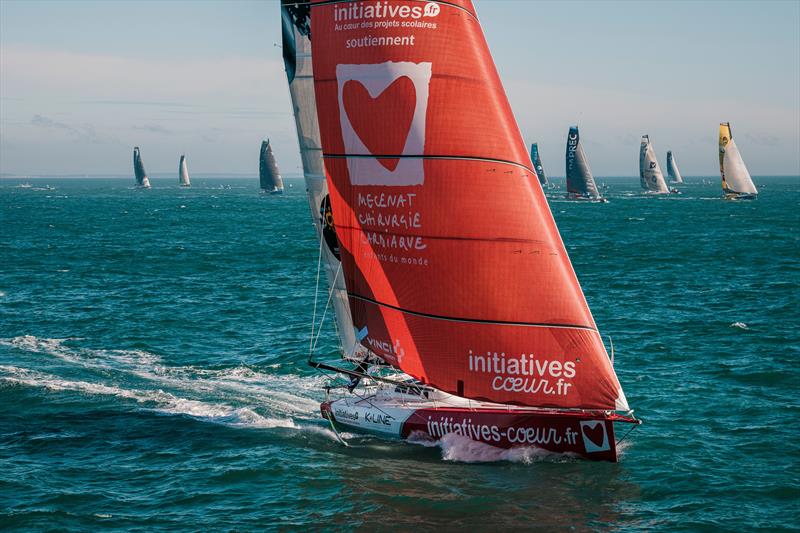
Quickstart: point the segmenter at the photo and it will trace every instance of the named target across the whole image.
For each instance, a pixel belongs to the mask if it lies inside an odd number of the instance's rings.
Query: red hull
[[[394,419],[397,423],[385,428],[370,427],[353,419],[343,418],[337,419],[330,401],[321,405],[322,416],[348,427],[389,434],[405,439],[409,437],[438,440],[448,434],[454,433],[498,448],[531,447],[543,449],[551,452],[576,455],[591,460],[617,462],[617,457],[613,421],[635,422],[634,420],[614,414],[573,413],[553,411],[532,411],[453,408],[407,409],[408,416],[403,420]],[[383,408],[375,411],[386,412]]]

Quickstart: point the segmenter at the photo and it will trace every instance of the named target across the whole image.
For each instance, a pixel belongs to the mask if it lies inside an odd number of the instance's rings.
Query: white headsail
[[[321,265],[325,272],[331,293],[330,300],[333,307],[342,353],[347,358],[362,359],[366,351],[358,342],[354,328],[339,253],[339,246],[328,191],[323,160],[316,106],[310,41],[308,37],[310,30],[310,6],[306,4],[287,4],[282,5],[283,56],[291,95],[308,199],[314,224],[321,243]]]
[[[667,194],[670,192],[667,186],[648,135],[643,135],[640,147],[640,156],[639,160],[640,172],[640,179],[641,187],[646,191],[655,194]]]
[[[719,146],[720,168],[723,190],[727,197],[755,197],[758,193],[749,172],[733,139],[729,123],[720,123]]]
[[[185,155],[181,155],[179,166],[179,182],[180,186],[185,187],[190,187],[190,180],[188,172],[188,168]]]
[[[671,150],[667,152],[667,170],[669,179],[673,183],[683,183],[683,180],[672,151]]]

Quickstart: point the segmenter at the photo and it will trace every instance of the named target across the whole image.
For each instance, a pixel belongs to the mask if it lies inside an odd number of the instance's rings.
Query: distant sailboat
[[[549,183],[544,171],[539,153],[538,147],[538,143],[533,143],[531,146],[531,159],[541,185],[544,187],[548,186]]]
[[[677,184],[684,183],[680,172],[677,165],[672,151],[671,150],[667,152],[667,166],[668,176],[671,183],[675,183]]]
[[[137,187],[150,188],[150,183],[145,170],[143,164],[140,154],[140,150],[138,146],[134,147],[133,158],[134,170]]]
[[[261,189],[272,194],[282,194],[284,189],[282,179],[278,169],[277,165],[269,140],[262,141],[260,153],[259,167],[260,185]]]
[[[325,172],[314,91],[313,66],[311,55],[311,43],[308,37],[310,10],[310,5],[282,2],[281,12],[282,20],[282,51],[294,116],[306,191],[311,215],[319,242],[320,266],[325,271],[333,316],[338,334],[340,351],[345,358],[361,361],[370,359],[367,349],[359,343],[353,323],[348,299],[334,217]]]
[[[572,126],[569,131],[566,148],[566,168],[567,198],[574,199],[607,202],[600,194],[590,169],[588,163],[583,147],[580,141],[578,126]]]
[[[642,189],[649,194],[669,194],[670,190],[667,186],[648,135],[643,135],[641,140],[639,164],[640,168],[640,181]]]
[[[179,166],[179,182],[180,186],[185,187],[190,187],[190,182],[187,164],[185,155],[181,155]]]
[[[719,137],[719,160],[723,191],[726,199],[757,199],[758,192],[746,167],[739,151],[733,139],[729,121],[720,124]]]

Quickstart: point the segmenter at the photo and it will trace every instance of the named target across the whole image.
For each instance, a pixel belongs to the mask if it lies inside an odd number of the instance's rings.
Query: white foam
[[[505,449],[492,446],[455,433],[450,433],[436,441],[432,441],[428,438],[418,435],[408,439],[410,442],[428,447],[439,446],[442,451],[442,458],[446,461],[470,463],[496,462],[504,461],[527,464],[538,462],[565,462],[575,459],[571,454],[554,453],[540,448],[532,447],[517,447]]]
[[[742,322],[735,322],[731,324],[730,323],[730,327],[737,328],[745,330],[749,329],[748,325]]]
[[[47,354],[69,364],[83,368],[102,371],[101,383],[65,380],[53,375],[47,375],[13,367],[1,367],[13,375],[4,380],[54,390],[70,390],[93,394],[112,395],[141,403],[154,402],[157,411],[209,419],[230,425],[267,428],[278,427],[298,428],[295,419],[317,420],[322,385],[326,378],[322,376],[305,377],[264,373],[245,366],[221,369],[208,369],[189,366],[173,367],[161,364],[162,360],[158,355],[142,350],[93,349],[68,346],[67,341],[82,340],[78,338],[39,338],[29,335],[0,339],[0,344],[31,352]],[[145,379],[144,388],[140,382],[136,384],[137,388],[122,388],[106,381],[125,382],[133,378]],[[268,417],[259,414],[256,410],[267,413]],[[194,400],[199,395],[208,397]]]
[[[83,381],[66,380],[50,374],[11,366],[0,366],[0,370],[8,376],[0,376],[0,381],[33,387],[45,388],[54,391],[71,391],[94,395],[106,395],[135,401],[151,410],[167,414],[182,415],[237,427],[270,428],[298,428],[291,418],[265,417],[249,408],[237,408],[227,405],[183,398],[161,390],[140,390]]]

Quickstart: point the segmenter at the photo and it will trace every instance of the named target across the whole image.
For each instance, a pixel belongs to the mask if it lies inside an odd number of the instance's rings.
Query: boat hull
[[[436,441],[449,434],[457,434],[499,448],[527,447],[578,456],[591,460],[617,462],[617,455],[613,421],[618,418],[615,414],[570,412],[512,408],[507,410],[499,409],[474,409],[451,407],[415,408],[401,405],[378,405],[361,400],[345,398],[320,404],[322,416],[336,424],[350,429],[372,433],[394,438]]]
[[[757,194],[747,193],[725,193],[724,199],[729,200],[735,201],[739,200],[753,200],[757,199]]]

